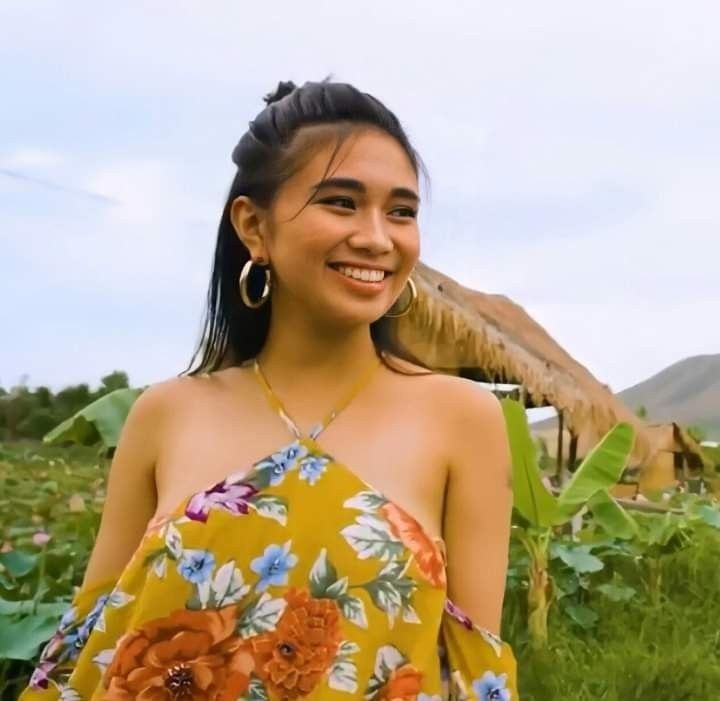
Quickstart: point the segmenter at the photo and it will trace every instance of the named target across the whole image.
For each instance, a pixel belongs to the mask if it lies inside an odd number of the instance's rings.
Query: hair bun
[[[280,81],[274,93],[270,93],[264,96],[263,99],[267,105],[278,101],[295,90],[298,86],[292,81]]]

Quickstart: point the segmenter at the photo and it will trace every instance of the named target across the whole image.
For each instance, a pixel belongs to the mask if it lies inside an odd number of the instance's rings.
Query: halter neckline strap
[[[375,359],[350,388],[337,404],[328,411],[321,421],[316,424],[308,433],[308,437],[314,440],[351,402],[365,385],[369,383],[381,363],[379,359]],[[305,437],[303,433],[286,409],[282,401],[272,388],[260,366],[258,361],[256,357],[252,361],[254,373],[259,382],[268,402],[285,423],[294,436],[298,439]]]

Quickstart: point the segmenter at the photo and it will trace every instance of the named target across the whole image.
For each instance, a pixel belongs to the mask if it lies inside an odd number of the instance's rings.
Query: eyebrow
[[[361,181],[351,178],[343,178],[338,177],[334,178],[328,178],[323,180],[312,186],[311,191],[315,193],[322,189],[329,188],[337,188],[350,190],[365,194],[367,193],[367,188]],[[391,196],[403,198],[412,200],[419,204],[421,199],[416,192],[411,189],[403,187],[396,187],[391,190]]]

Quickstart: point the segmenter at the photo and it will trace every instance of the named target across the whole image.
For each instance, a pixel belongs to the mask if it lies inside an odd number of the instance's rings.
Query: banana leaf
[[[559,514],[554,526],[565,523],[599,491],[608,489],[619,481],[632,449],[635,434],[631,424],[622,422],[615,425],[588,454],[558,497]]]
[[[521,515],[534,526],[542,528],[551,526],[557,517],[557,503],[555,498],[546,488],[541,480],[541,473],[538,464],[535,445],[528,424],[525,409],[519,402],[511,399],[502,399],[501,403],[506,422],[512,458],[512,474],[514,501],[514,506]]]
[[[51,444],[76,443],[91,446],[100,442],[105,449],[114,449],[117,444],[121,431],[131,406],[144,389],[122,388],[111,392],[94,401],[64,421],[44,436],[43,443]]]
[[[611,537],[628,540],[634,538],[639,532],[638,524],[628,511],[619,504],[607,490],[603,489],[595,493],[588,502],[588,506],[593,515],[594,519]]]

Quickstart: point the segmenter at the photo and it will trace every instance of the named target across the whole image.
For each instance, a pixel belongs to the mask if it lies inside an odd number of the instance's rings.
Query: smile
[[[352,285],[357,288],[378,289],[383,288],[385,280],[393,273],[380,269],[360,268],[338,264],[330,264],[329,267],[336,272]]]

